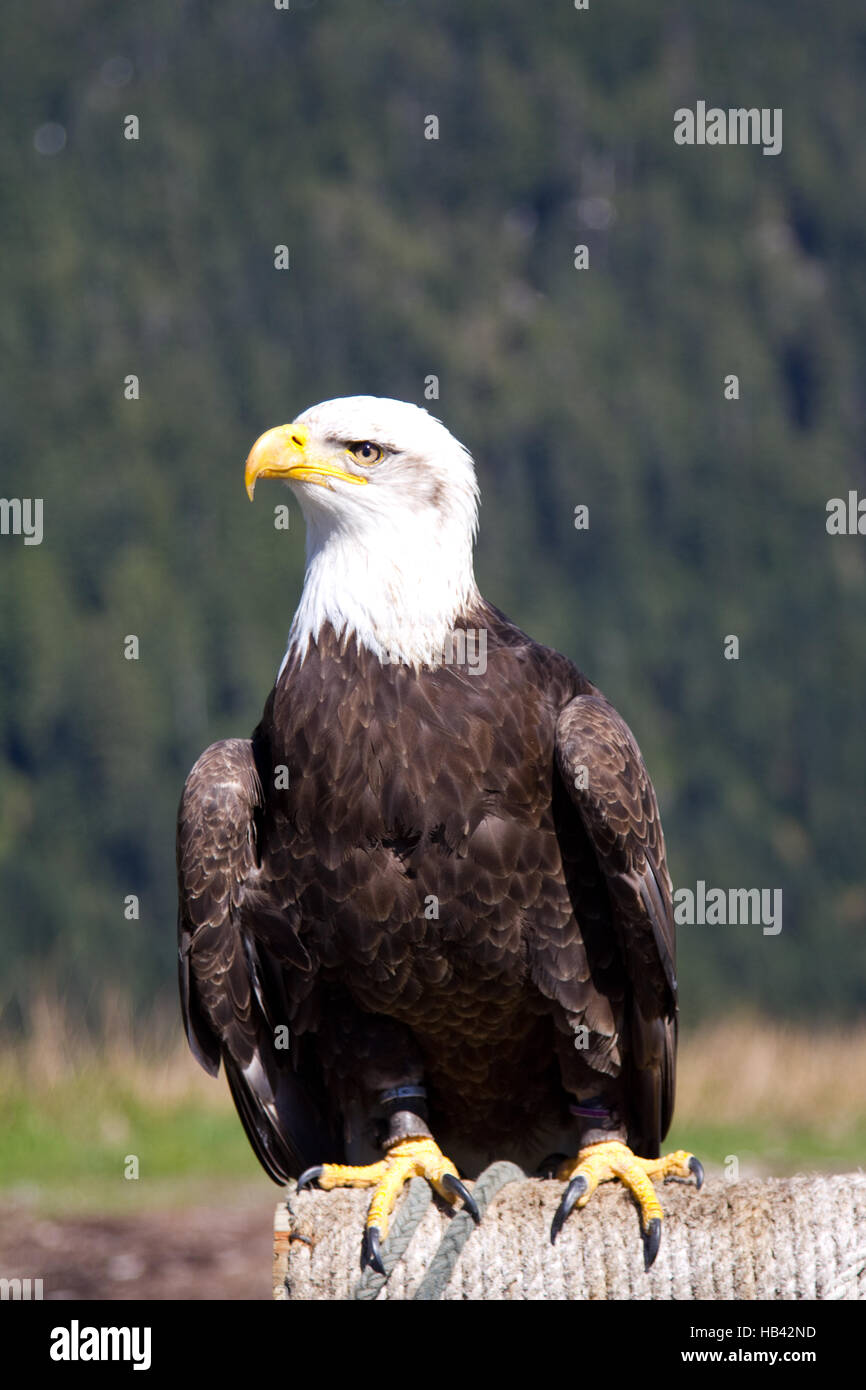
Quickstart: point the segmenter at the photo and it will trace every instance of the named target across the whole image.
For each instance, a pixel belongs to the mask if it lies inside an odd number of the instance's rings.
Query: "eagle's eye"
[[[349,445],[348,452],[358,461],[368,465],[377,463],[382,459],[384,452],[379,446],[368,441],[361,441]]]

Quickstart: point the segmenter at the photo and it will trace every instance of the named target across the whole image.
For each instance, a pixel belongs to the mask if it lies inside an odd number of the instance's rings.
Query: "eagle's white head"
[[[479,602],[471,558],[477,525],[478,489],[471,456],[437,419],[413,404],[368,395],[331,400],[309,408],[290,424],[271,429],[257,440],[246,462],[245,482],[251,499],[259,477],[277,477],[289,483],[298,498],[307,526],[307,566],[303,592],[290,632],[286,660],[297,649],[301,659],[326,622],[385,661],[400,661],[419,669],[445,650],[456,620]]]

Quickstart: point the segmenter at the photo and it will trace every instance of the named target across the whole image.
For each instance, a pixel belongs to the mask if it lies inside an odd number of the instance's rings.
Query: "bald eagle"
[[[367,1259],[378,1269],[390,1210],[405,1179],[422,1173],[442,1197],[477,1210],[466,1182],[493,1158],[511,1158],[532,1172],[547,1153],[559,1154],[566,1187],[551,1233],[607,1179],[624,1181],[639,1205],[647,1266],[658,1250],[662,1213],[651,1178],[702,1176],[699,1161],[684,1151],[658,1157],[674,1103],[677,1003],[671,887],[656,797],[636,742],[621,716],[567,658],[531,639],[480,595],[472,569],[479,494],[471,456],[440,422],[413,404],[362,396],[321,403],[256,440],[244,476],[251,500],[259,478],[283,479],[297,496],[307,527],[306,575],[277,679],[253,736],[214,743],[196,762],[183,789],[177,832],[180,991],[187,1038],[197,1060],[214,1076],[222,1065],[245,1132],[272,1179],[374,1187],[364,1241]]]

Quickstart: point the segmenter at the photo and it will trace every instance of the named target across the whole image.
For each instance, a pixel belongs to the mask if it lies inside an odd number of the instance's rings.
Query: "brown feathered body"
[[[190,1045],[212,1073],[222,1060],[249,1139],[270,1176],[283,1181],[311,1163],[377,1158],[376,1098],[387,1087],[423,1083],[428,1090],[430,1127],[440,1146],[470,1176],[492,1158],[513,1158],[530,1169],[548,1151],[576,1152],[582,1126],[569,1107],[597,1097],[613,1112],[635,1151],[653,1157],[669,1124],[673,1100],[676,1012],[671,892],[655,795],[636,744],[622,719],[568,659],[534,642],[484,602],[456,625],[487,632],[486,670],[451,663],[424,670],[386,663],[326,626],[303,656],[289,656],[251,740],[228,740],[207,750],[189,776],[182,799],[178,831],[181,990]]]

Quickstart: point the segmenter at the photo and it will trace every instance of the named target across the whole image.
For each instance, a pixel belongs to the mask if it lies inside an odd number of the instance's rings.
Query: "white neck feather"
[[[418,515],[402,510],[385,525],[381,515],[372,515],[367,525],[350,530],[333,526],[333,516],[321,516],[314,508],[304,507],[307,525],[307,566],[303,591],[289,634],[288,648],[279,673],[296,650],[303,660],[311,639],[316,640],[324,624],[329,623],[337,633],[352,637],[384,663],[397,662],[416,668],[438,664],[448,647],[456,619],[479,600],[472,562],[472,524],[459,514],[447,518],[425,511]]]

